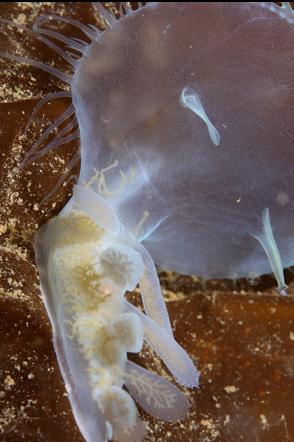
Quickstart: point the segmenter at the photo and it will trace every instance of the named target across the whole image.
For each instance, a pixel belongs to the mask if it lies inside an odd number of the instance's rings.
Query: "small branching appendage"
[[[86,187],[92,187],[98,194],[104,198],[109,199],[122,194],[128,184],[134,181],[137,177],[137,172],[135,168],[131,166],[125,173],[121,168],[117,169],[119,165],[119,161],[115,160],[112,164],[100,170],[94,170],[94,174],[87,182],[82,183]],[[116,187],[111,189],[110,188],[107,182],[107,174],[114,168],[116,175]]]
[[[150,378],[145,375],[139,376],[133,376],[131,381],[133,386],[137,390],[139,395],[145,396],[145,399],[149,406],[153,406],[158,409],[163,408],[173,408],[175,404],[176,398],[176,394],[170,391],[167,386],[163,385],[162,384],[160,379],[157,379],[150,383]]]

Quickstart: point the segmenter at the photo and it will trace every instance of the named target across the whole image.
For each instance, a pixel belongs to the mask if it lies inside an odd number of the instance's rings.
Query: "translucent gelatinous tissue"
[[[74,74],[65,73],[43,63],[16,55],[1,53],[4,57],[44,69],[70,85],[70,92],[57,92],[43,98],[36,110],[48,100],[72,96],[72,105],[46,129],[22,163],[23,167],[68,141],[80,138],[81,150],[68,165],[68,172],[81,156],[80,176],[72,198],[59,215],[40,230],[36,237],[36,254],[45,304],[52,324],[55,348],[76,420],[87,442],[100,442],[113,438],[124,442],[143,440],[145,429],[136,412],[135,400],[149,413],[162,420],[178,420],[188,411],[188,399],[176,386],[127,360],[127,352],[140,352],[144,340],[156,351],[178,383],[192,388],[198,385],[198,372],[189,357],[174,339],[154,263],[184,273],[195,273],[205,278],[243,276],[274,272],[281,294],[287,294],[282,268],[293,264],[294,236],[293,172],[294,100],[294,15],[289,3],[278,6],[269,2],[249,3],[174,3],[150,3],[134,11],[124,2],[120,8],[121,16],[118,20],[98,3],[92,4],[104,19],[106,28],[103,32],[65,17],[43,16],[37,19],[32,31],[21,25],[14,24],[45,43],[72,67]],[[50,28],[49,20],[60,21],[82,30],[88,42],[63,36]],[[134,289],[139,282],[145,314],[124,299],[125,291]],[[46,139],[57,128],[57,134],[44,146]]]
[[[259,275],[273,270],[262,248],[253,235],[262,228],[262,213],[267,207],[284,267],[293,264],[294,235],[293,220],[294,208],[293,199],[294,177],[292,169],[294,157],[293,145],[294,129],[292,122],[294,113],[293,62],[294,20],[291,8],[281,8],[270,3],[174,3],[150,6],[115,24],[100,36],[96,44],[91,47],[73,80],[73,100],[78,111],[82,137],[82,164],[80,180],[89,180],[93,175],[93,166],[100,170],[117,162],[116,166],[104,173],[108,191],[101,191],[116,209],[122,222],[144,239],[144,243],[158,265],[185,273],[195,273],[205,278],[246,276],[251,272]],[[139,233],[135,228],[143,220]],[[120,171],[129,179],[123,181]]]

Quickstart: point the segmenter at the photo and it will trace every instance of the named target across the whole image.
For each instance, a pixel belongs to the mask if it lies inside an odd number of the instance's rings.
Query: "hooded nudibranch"
[[[30,30],[21,25],[14,24],[38,37],[74,68],[71,75],[37,61],[3,52],[1,56],[46,70],[70,85],[70,92],[57,92],[43,98],[35,110],[49,100],[71,95],[73,103],[41,136],[22,163],[22,167],[64,143],[80,137],[81,170],[72,197],[60,214],[37,232],[35,250],[45,304],[52,323],[55,348],[76,420],[85,439],[91,442],[114,438],[123,441],[140,441],[144,436],[144,427],[138,417],[132,395],[147,412],[163,420],[182,419],[188,408],[188,400],[173,384],[127,360],[127,352],[140,352],[144,339],[158,354],[179,383],[189,387],[198,386],[198,372],[185,352],[174,340],[154,264],[188,274],[197,274],[205,278],[230,278],[274,272],[281,294],[287,293],[282,269],[293,264],[294,236],[293,172],[294,98],[293,68],[294,16],[290,4],[284,3],[281,7],[269,2],[249,3],[174,3],[149,3],[133,11],[125,2],[120,7],[121,18],[117,19],[99,3],[92,4],[104,18],[106,29],[102,32],[94,26],[83,24],[65,17],[41,16]],[[86,40],[65,37],[44,25],[51,20],[64,22],[82,29]],[[124,299],[124,292],[131,289],[140,284],[145,315]],[[63,128],[41,149],[47,137],[62,124]],[[76,155],[69,166],[75,164],[79,159]]]

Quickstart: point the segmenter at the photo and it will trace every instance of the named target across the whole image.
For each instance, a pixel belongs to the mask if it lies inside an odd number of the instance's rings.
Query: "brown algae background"
[[[38,101],[44,94],[65,89],[62,82],[34,68],[5,60],[0,60],[0,146],[1,150],[0,171],[1,175],[0,198],[0,442],[14,442],[24,440],[28,442],[75,442],[83,440],[74,421],[52,346],[51,331],[39,290],[32,243],[34,231],[47,220],[58,213],[69,197],[72,184],[71,178],[43,207],[39,203],[57,181],[78,146],[74,142],[49,154],[20,173],[15,169],[18,163],[49,123],[68,107],[68,99],[55,100],[44,106],[26,136],[22,136],[27,120]],[[192,391],[185,390],[191,401],[190,413],[184,421],[171,424],[163,423],[143,413],[148,429],[146,441],[192,441],[207,442],[214,441],[283,442],[294,440],[294,286],[290,271],[286,275],[290,284],[289,297],[279,297],[275,291],[275,281],[270,276],[250,281],[238,281],[235,286],[229,281],[210,281],[204,291],[197,277],[186,277],[162,271],[161,281],[176,339],[188,352],[201,371],[200,389]],[[90,3],[18,2],[1,4],[1,18],[8,18],[28,26],[42,13],[52,13],[77,19],[85,23],[101,24]],[[1,50],[28,56],[61,67],[64,63],[42,44],[23,32],[1,24]],[[168,373],[157,357],[146,347],[136,360],[143,365],[169,377]],[[58,23],[56,28],[77,37],[83,37],[74,29]],[[130,297],[139,303],[138,293],[134,292]],[[106,5],[115,11],[115,4]]]

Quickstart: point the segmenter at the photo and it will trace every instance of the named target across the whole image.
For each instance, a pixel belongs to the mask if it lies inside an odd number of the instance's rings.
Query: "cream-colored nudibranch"
[[[178,420],[184,416],[188,408],[188,401],[184,394],[168,381],[128,361],[127,352],[137,353],[141,351],[144,338],[163,360],[178,382],[189,387],[198,386],[198,372],[185,352],[174,340],[153,262],[142,244],[125,232],[111,206],[90,188],[76,186],[71,200],[59,216],[42,228],[37,235],[36,248],[37,261],[40,272],[42,291],[53,328],[55,347],[76,419],[86,440],[90,442],[102,441],[113,438],[125,442],[142,440],[145,432],[144,425],[138,417],[136,405],[130,393],[146,411],[163,420]],[[124,299],[125,291],[134,289],[138,283],[142,286],[143,300],[147,316]],[[124,384],[128,390],[123,389]]]

